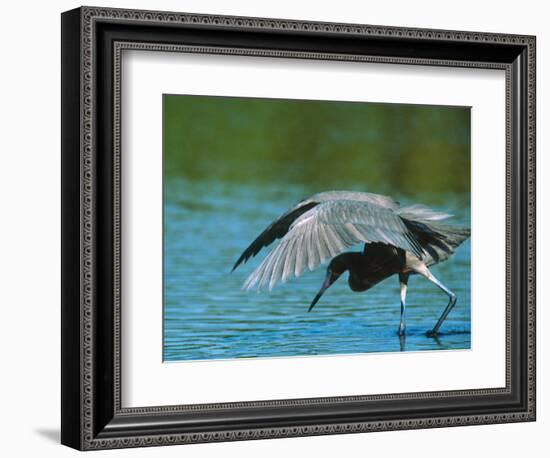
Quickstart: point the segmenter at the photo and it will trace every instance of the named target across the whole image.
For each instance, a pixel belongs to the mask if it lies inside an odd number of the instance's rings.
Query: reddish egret
[[[363,192],[343,191],[330,191],[320,193],[300,202],[269,225],[250,245],[241,255],[234,265],[233,270],[277,239],[282,239],[248,278],[243,286],[244,289],[261,288],[267,285],[271,290],[278,281],[286,281],[291,275],[300,276],[306,269],[313,270],[330,257],[325,279],[309,308],[310,312],[322,295],[344,272],[349,271],[348,283],[351,289],[357,292],[365,291],[392,275],[397,274],[400,282],[401,302],[401,316],[398,332],[402,337],[405,333],[405,303],[409,274],[419,274],[436,285],[447,294],[449,301],[432,330],[426,333],[431,336],[437,335],[442,324],[456,303],[456,295],[432,274],[429,267],[448,259],[459,245],[470,236],[470,229],[454,227],[441,221],[448,219],[450,215],[438,212],[422,205],[401,206],[390,197]],[[343,252],[358,243],[364,243],[363,252]]]

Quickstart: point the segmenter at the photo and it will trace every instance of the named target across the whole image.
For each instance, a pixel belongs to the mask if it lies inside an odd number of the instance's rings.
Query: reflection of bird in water
[[[322,286],[309,307],[310,312],[326,289],[345,272],[349,272],[348,282],[351,289],[358,292],[365,291],[392,275],[398,274],[401,290],[401,317],[398,334],[405,335],[405,300],[409,274],[420,274],[435,284],[449,296],[449,302],[435,325],[428,335],[436,335],[445,319],[455,304],[457,296],[430,272],[429,267],[448,259],[459,245],[470,236],[470,229],[454,227],[441,222],[451,216],[420,205],[402,207],[390,197],[368,193],[347,191],[331,191],[320,193],[300,202],[269,225],[250,245],[241,255],[234,265],[233,270],[277,239],[281,240],[249,277],[243,286],[244,289],[269,287],[270,291],[278,281],[286,281],[291,275],[300,276],[306,268],[312,270],[331,257]],[[348,248],[359,243],[364,243],[363,252],[343,252]]]

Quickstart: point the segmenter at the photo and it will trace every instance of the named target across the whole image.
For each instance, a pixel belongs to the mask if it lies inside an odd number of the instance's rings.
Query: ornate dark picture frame
[[[62,444],[83,450],[420,428],[527,421],[535,421],[535,37],[527,36],[236,17],[82,7],[62,14]],[[506,267],[507,355],[505,388],[328,398],[133,408],[122,408],[120,398],[120,274],[120,56],[123,49],[131,49],[317,59],[501,69],[506,71],[506,133],[507,165]]]

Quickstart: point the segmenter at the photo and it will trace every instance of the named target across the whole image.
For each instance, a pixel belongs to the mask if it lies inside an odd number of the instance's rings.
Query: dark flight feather
[[[242,263],[246,263],[249,258],[254,257],[262,248],[271,244],[274,240],[282,238],[288,231],[293,222],[306,212],[317,205],[318,205],[318,202],[309,202],[284,214],[268,226],[244,251],[233,266],[232,271],[233,271]]]

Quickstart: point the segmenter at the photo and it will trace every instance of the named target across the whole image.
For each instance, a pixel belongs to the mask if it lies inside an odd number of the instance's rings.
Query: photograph
[[[163,359],[164,363],[223,359],[325,356],[388,352],[470,350],[472,306],[471,299],[471,188],[471,107],[340,101],[234,97],[205,95],[163,94]]]

